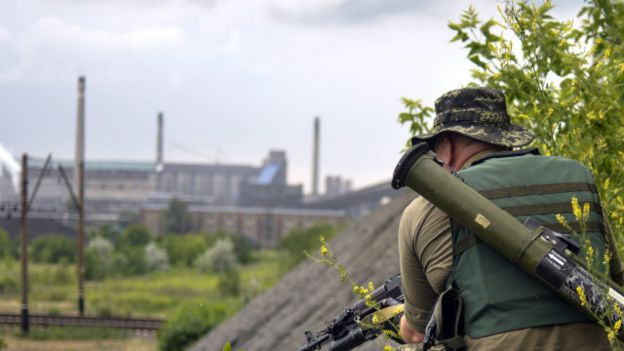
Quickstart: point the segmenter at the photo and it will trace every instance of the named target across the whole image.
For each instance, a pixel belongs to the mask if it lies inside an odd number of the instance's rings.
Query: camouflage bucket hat
[[[528,144],[536,137],[533,133],[521,126],[511,124],[509,116],[507,112],[505,96],[503,92],[499,90],[485,87],[472,87],[449,91],[437,99],[435,103],[436,116],[431,133],[413,137],[412,144],[430,140],[443,132],[455,132],[484,142],[507,147],[520,147]]]

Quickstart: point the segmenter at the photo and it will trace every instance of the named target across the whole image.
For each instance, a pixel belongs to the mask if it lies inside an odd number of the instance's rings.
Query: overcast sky
[[[422,99],[429,104],[445,91],[468,84],[470,67],[460,43],[448,43],[453,33],[445,26],[472,3],[485,18],[495,15],[500,1],[416,0],[193,0],[0,0],[0,143],[15,156],[25,152],[41,158],[51,152],[57,158],[73,158],[77,78],[85,74],[87,83],[86,159],[151,161],[155,159],[156,112],[165,113],[165,160],[171,162],[214,162],[259,165],[270,149],[287,150],[290,183],[303,183],[309,192],[311,173],[313,116],[321,116],[321,174],[343,175],[359,187],[390,178],[409,131],[395,121],[402,108],[401,96]],[[571,19],[581,4],[581,0],[562,3],[556,12]]]

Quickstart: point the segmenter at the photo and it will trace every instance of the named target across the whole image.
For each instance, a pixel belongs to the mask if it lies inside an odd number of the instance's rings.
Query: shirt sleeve
[[[400,264],[405,302],[405,308],[404,313],[407,321],[414,330],[424,332],[429,317],[430,311],[438,295],[444,290],[447,278],[452,266],[452,245],[450,223],[448,217],[441,211],[423,198],[419,197],[408,206],[402,216],[399,229],[399,240]]]

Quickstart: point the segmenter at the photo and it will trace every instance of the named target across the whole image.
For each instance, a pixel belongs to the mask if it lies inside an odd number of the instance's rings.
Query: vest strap
[[[473,246],[478,244],[482,241],[471,232],[468,232],[466,236],[457,242],[453,244],[453,256],[458,257],[465,251]],[[570,234],[570,230],[566,228],[562,225],[557,223],[558,224],[553,224],[545,225],[543,226],[549,229],[562,234]],[[585,228],[587,232],[600,232],[602,227],[601,223],[595,222],[588,222]],[[577,232],[581,232],[580,224],[577,222],[568,223],[572,229]],[[624,269],[619,269],[619,273],[623,274]]]
[[[571,212],[571,206],[569,202],[562,203],[543,204],[531,205],[523,205],[507,207],[502,207],[502,209],[506,211],[512,215],[517,217],[520,216],[535,215],[564,213]],[[599,204],[592,202],[588,204],[590,204],[590,209],[598,213],[601,213],[601,208]]]
[[[603,228],[602,223],[596,222],[588,222],[585,226],[585,232],[601,232]],[[558,223],[556,224],[549,224],[544,226],[556,232],[563,234],[569,234],[571,233],[569,229]],[[581,229],[580,223],[576,222],[569,223],[569,225],[575,232],[580,233]]]
[[[579,182],[574,182],[570,183],[561,183],[537,185],[518,186],[495,189],[482,190],[478,193],[489,199],[512,197],[517,196],[540,195],[546,194],[568,192],[589,191],[593,193],[597,193],[596,187],[594,184]]]
[[[457,257],[466,250],[479,243],[480,241],[472,232],[468,232],[468,234],[463,238],[459,241],[453,245],[453,257]]]

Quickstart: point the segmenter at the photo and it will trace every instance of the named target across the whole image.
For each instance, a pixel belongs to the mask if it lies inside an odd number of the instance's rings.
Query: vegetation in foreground
[[[305,257],[303,251],[319,246],[312,240],[321,234],[332,235],[337,231],[328,225],[318,224],[306,230],[297,230],[286,235],[275,249],[260,249],[243,236],[224,233],[204,233],[170,234],[155,239],[144,226],[132,224],[122,231],[105,225],[90,233],[86,251],[86,314],[91,316],[150,317],[167,319],[157,336],[159,348],[163,350],[178,350],[190,344],[241,308],[251,299],[277,282],[281,276]],[[30,286],[29,307],[30,313],[73,315],[77,313],[77,286],[75,241],[59,235],[46,235],[33,240],[28,247],[32,262],[29,266]],[[5,243],[0,264],[0,310],[16,312],[20,310],[20,266],[16,256],[18,243],[10,241],[6,233],[0,230],[0,240]],[[46,344],[51,340],[93,340],[128,339],[129,335],[112,331],[91,331],[81,328],[53,328],[43,329],[31,328],[32,332],[25,338],[16,333],[9,333],[7,338],[10,349],[15,342],[45,340]]]

